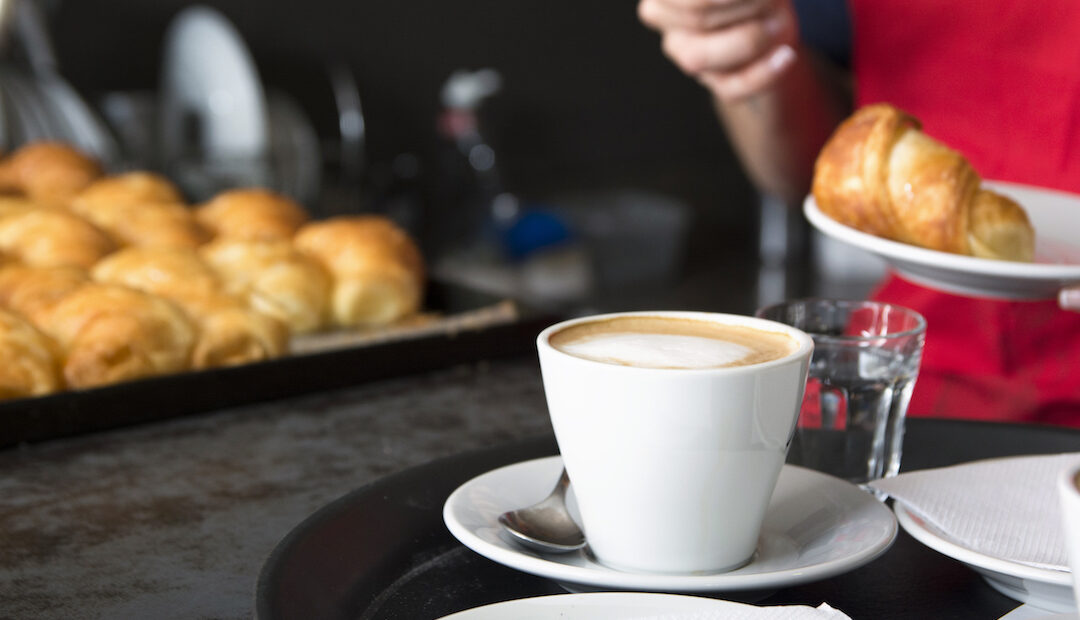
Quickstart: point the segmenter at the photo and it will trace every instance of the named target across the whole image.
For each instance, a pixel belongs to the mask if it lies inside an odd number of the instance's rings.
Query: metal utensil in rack
[[[270,127],[270,145],[269,154],[276,188],[283,193],[293,197],[308,205],[312,205],[318,197],[321,189],[321,156],[319,139],[300,105],[291,96],[279,91],[271,91],[268,95],[268,119]]]
[[[0,48],[3,52],[0,69],[0,148],[11,150],[29,141],[56,140],[71,144],[103,162],[107,167],[115,165],[120,159],[120,151],[116,141],[94,110],[61,75],[57,58],[38,0],[0,0]],[[16,52],[21,52],[21,58],[16,58]]]
[[[359,183],[365,166],[366,125],[358,87],[355,77],[350,69],[342,63],[338,63],[329,68],[329,78],[338,115],[338,127],[340,135],[339,157],[343,180]]]

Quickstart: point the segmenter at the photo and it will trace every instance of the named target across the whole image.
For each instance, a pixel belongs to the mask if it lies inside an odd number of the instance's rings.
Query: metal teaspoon
[[[581,549],[585,544],[585,535],[570,516],[565,503],[565,495],[570,482],[565,467],[558,481],[549,496],[540,502],[531,506],[506,512],[499,516],[498,521],[516,542],[534,550],[549,553],[565,553]]]

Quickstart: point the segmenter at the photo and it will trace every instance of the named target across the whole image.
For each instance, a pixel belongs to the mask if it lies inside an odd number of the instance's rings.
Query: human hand
[[[664,53],[684,72],[700,81],[720,101],[734,101],[761,92],[779,78],[796,59],[797,27],[796,16],[789,0],[639,0],[638,14],[641,21],[661,34]]]
[[[1065,288],[1060,291],[1058,297],[1058,302],[1060,307],[1065,310],[1080,312],[1080,285]]]

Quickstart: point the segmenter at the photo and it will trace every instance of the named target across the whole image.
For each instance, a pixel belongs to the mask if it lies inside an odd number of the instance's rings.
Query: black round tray
[[[255,608],[259,620],[303,618],[388,618],[431,619],[480,605],[518,598],[564,592],[555,582],[502,566],[465,548],[448,533],[442,519],[442,507],[450,492],[471,478],[502,465],[558,453],[553,437],[546,436],[446,458],[390,476],[341,497],[303,521],[279,543],[266,562],[257,582]],[[855,619],[977,618],[996,619],[1020,604],[990,588],[977,574],[960,563],[927,548],[901,531],[893,547],[876,561],[848,573],[814,583],[779,590],[756,602],[763,605],[828,603]],[[905,440],[904,471],[927,468],[992,457],[1080,451],[1080,429],[921,419],[910,419]]]

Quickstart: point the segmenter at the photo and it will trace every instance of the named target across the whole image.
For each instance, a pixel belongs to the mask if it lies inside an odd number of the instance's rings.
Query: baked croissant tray
[[[0,159],[0,446],[43,440],[326,389],[530,350],[536,332],[552,319],[510,301],[427,278],[424,256],[408,233],[387,218],[369,213],[316,220],[290,198],[259,187],[223,191],[201,204],[186,204],[177,188],[160,174],[138,171],[108,175],[93,160],[64,144],[43,142],[26,145]]]
[[[0,448],[129,426],[224,408],[357,385],[366,382],[413,374],[483,360],[525,354],[534,349],[535,335],[555,318],[481,292],[432,281],[426,289],[427,307],[439,316],[415,325],[406,324],[374,334],[322,334],[301,345],[303,349],[278,358],[245,364],[158,376],[87,389],[0,402]]]

